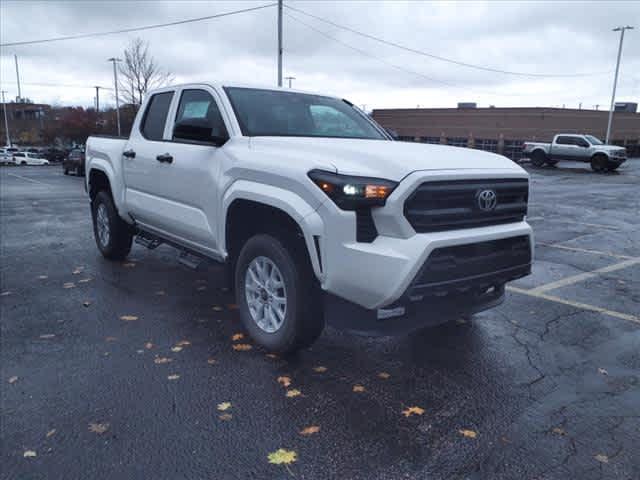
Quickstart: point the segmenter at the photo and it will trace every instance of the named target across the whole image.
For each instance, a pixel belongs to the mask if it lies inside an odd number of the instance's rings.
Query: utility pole
[[[15,53],[14,55],[15,65],[17,81],[17,87],[18,91],[17,102],[21,102],[21,96],[20,79],[18,63],[17,55]]]
[[[284,78],[287,80],[288,80],[288,86],[291,90],[292,86],[292,80],[295,80],[296,78],[297,77],[289,76]]]
[[[96,113],[99,113],[99,89],[102,87],[98,86],[95,86],[96,92]]]
[[[624,35],[626,30],[631,30],[635,27],[629,26],[622,26],[614,29],[611,31],[619,31],[621,32],[616,65],[613,87],[611,103],[608,119],[608,123],[607,127],[605,143],[609,144],[612,122],[615,103],[615,98],[618,76],[621,57]]]
[[[283,0],[278,0],[278,87],[282,87],[282,55],[283,51],[282,42],[283,12]]]
[[[5,95],[6,91],[2,90],[1,93],[3,106],[4,114],[5,131],[6,137],[6,142],[8,147],[12,146],[11,142],[9,129],[7,112],[6,108]]]
[[[117,127],[118,136],[121,136],[121,130],[120,117],[119,106],[118,87],[117,72],[116,63],[122,60],[118,58],[113,57],[107,60],[113,63],[114,82],[115,92],[116,107]]]

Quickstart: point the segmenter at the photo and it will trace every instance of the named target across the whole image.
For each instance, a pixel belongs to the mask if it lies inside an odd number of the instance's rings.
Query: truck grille
[[[527,212],[528,190],[528,179],[499,179],[483,180],[473,179],[471,180],[437,181],[422,183],[405,202],[404,215],[417,233],[435,232],[439,231],[478,227],[522,221]],[[493,191],[496,197],[495,207],[486,211],[480,209],[479,198],[480,193],[488,190]]]
[[[531,252],[529,237],[525,235],[476,243],[446,247],[436,249],[430,254],[414,282],[413,288],[430,290],[467,288],[473,286],[491,285],[495,283],[499,284],[524,276],[530,272]]]

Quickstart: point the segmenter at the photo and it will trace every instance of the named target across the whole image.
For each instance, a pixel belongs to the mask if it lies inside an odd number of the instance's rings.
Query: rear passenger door
[[[573,150],[574,146],[573,142],[573,138],[569,136],[558,136],[554,145],[552,149],[552,157],[558,159],[571,159],[573,154]]]

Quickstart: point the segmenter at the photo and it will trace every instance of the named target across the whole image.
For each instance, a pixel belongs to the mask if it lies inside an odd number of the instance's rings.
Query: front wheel
[[[281,240],[271,235],[259,234],[250,238],[243,247],[237,260],[235,272],[235,291],[241,319],[246,329],[255,341],[271,351],[287,353],[301,349],[313,343],[320,334],[324,326],[324,319],[319,290],[306,254],[294,248],[287,248]]]
[[[598,173],[605,172],[608,168],[608,160],[606,156],[602,155],[595,155],[591,160],[591,167],[593,171]]]
[[[122,260],[129,254],[132,245],[133,233],[131,227],[125,222],[119,216],[109,192],[101,191],[96,196],[91,205],[95,240],[99,250],[105,258],[112,260]]]

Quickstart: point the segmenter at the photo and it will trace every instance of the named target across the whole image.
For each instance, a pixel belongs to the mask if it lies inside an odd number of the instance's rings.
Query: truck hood
[[[601,151],[611,152],[616,151],[627,150],[623,147],[614,145],[595,145],[594,148]]]
[[[311,163],[321,162],[332,165],[338,173],[343,174],[384,178],[399,181],[414,171],[425,170],[492,169],[523,171],[519,166],[504,156],[482,151],[459,147],[396,141],[329,138],[290,137],[252,137],[251,148],[273,150],[281,150],[284,155],[289,156],[292,151]]]

